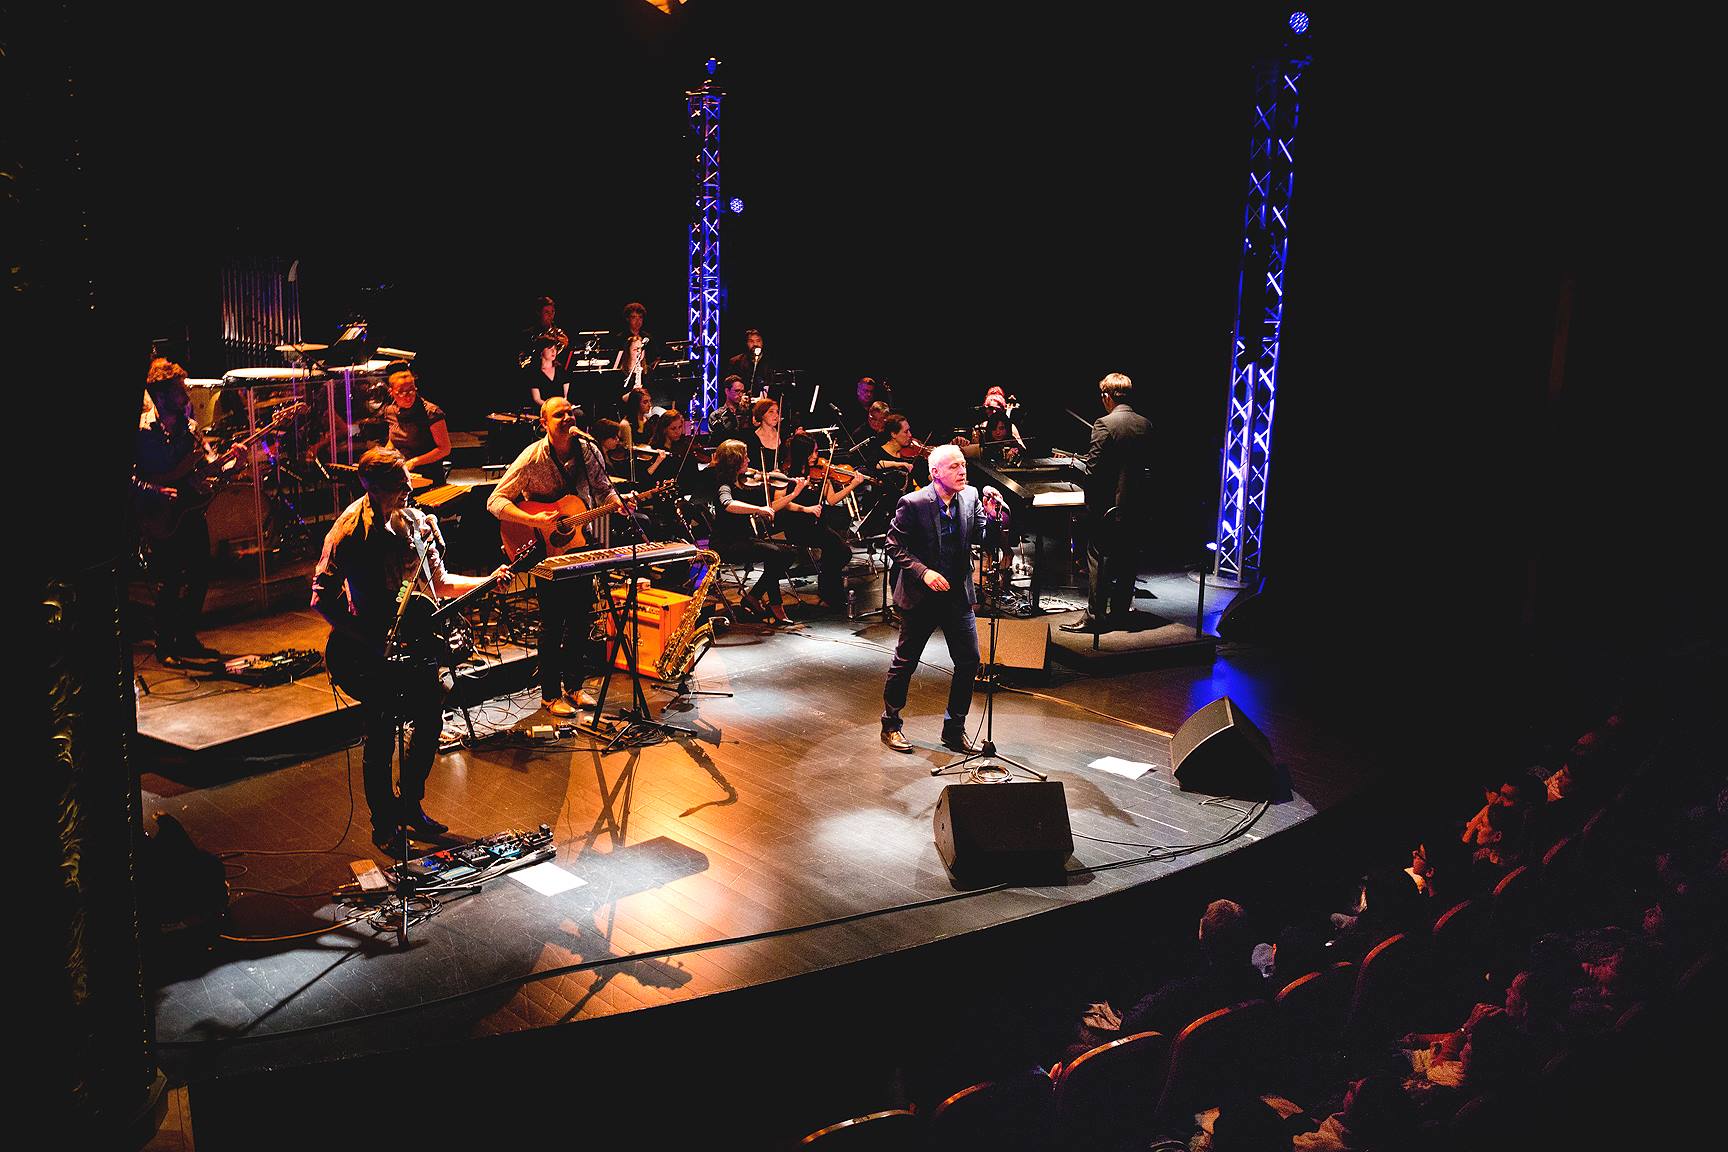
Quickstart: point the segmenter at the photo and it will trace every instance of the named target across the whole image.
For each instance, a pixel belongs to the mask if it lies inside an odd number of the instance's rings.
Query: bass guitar
[[[434,597],[416,588],[415,576],[405,580],[398,597],[398,617],[393,634],[372,641],[350,633],[332,630],[325,646],[325,663],[329,678],[351,698],[363,701],[381,685],[388,691],[397,686],[389,675],[391,667],[404,664],[435,665],[440,668],[454,668],[473,655],[474,646],[459,615],[463,606],[507,577],[537,565],[543,555],[538,539],[527,544],[512,557],[508,571],[439,605]]]

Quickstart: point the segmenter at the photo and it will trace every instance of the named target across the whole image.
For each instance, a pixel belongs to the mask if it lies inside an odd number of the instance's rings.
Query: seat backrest
[[[1075,1147],[1113,1143],[1139,1135],[1150,1137],[1154,1110],[1163,1083],[1169,1050],[1167,1038],[1160,1032],[1142,1032],[1093,1048],[1062,1067],[1055,1084],[1055,1101],[1058,1126],[1068,1144]]]
[[[931,1116],[929,1126],[932,1143],[940,1149],[967,1152],[974,1149],[1025,1152],[1051,1147],[1055,1136],[1055,1090],[1051,1077],[1039,1071],[1028,1071],[1019,1075],[969,1086],[943,1100]]]
[[[1355,986],[1356,966],[1348,962],[1338,962],[1324,969],[1308,973],[1285,985],[1275,997],[1273,1013],[1286,1057],[1298,1060],[1334,1047],[1341,1035]]]
[[[1424,951],[1418,938],[1410,934],[1397,933],[1380,942],[1365,956],[1358,972],[1345,1027],[1345,1041],[1353,1047],[1372,1045],[1409,1030],[1409,1022],[1424,1005],[1420,978]]]
[[[1266,1056],[1272,1048],[1271,1021],[1272,1006],[1264,1000],[1250,1000],[1203,1015],[1185,1027],[1172,1046],[1164,1090],[1158,1106],[1158,1116],[1165,1120],[1175,1119],[1214,1105],[1234,1091],[1256,1094],[1266,1068]]]
[[[800,1141],[800,1146],[816,1146],[827,1152],[846,1150],[918,1150],[926,1147],[925,1128],[922,1119],[909,1110],[891,1109],[860,1116],[830,1125],[809,1134]]]

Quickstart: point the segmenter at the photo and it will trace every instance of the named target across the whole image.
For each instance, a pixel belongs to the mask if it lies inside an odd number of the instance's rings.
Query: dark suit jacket
[[[915,607],[933,594],[924,582],[925,572],[936,564],[940,548],[939,521],[941,502],[935,484],[930,484],[905,495],[899,500],[884,545],[895,566],[893,601],[897,608],[906,609]],[[968,486],[955,495],[956,511],[969,545],[985,543],[987,532],[999,531],[1000,526],[983,514],[979,489]],[[976,604],[975,586],[968,561],[964,582],[956,589],[963,592],[967,605]]]
[[[753,397],[759,394],[763,387],[774,385],[777,366],[765,350],[758,363],[748,352],[739,353],[728,359],[726,371],[723,375],[737,374],[745,381],[747,396]]]
[[[1129,523],[1144,519],[1150,510],[1151,498],[1149,472],[1152,462],[1151,423],[1126,404],[1119,405],[1092,424],[1090,448],[1082,460],[1089,474],[1086,485],[1088,515],[1096,521],[1112,508],[1120,509],[1119,522]]]

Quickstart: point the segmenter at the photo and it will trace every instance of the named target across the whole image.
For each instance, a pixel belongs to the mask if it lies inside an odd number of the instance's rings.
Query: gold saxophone
[[[717,552],[703,548],[697,552],[691,563],[705,563],[705,569],[675,633],[664,645],[655,669],[655,675],[661,681],[674,684],[683,680],[714,641],[714,631],[711,623],[698,624],[707,588],[718,571],[721,559]]]

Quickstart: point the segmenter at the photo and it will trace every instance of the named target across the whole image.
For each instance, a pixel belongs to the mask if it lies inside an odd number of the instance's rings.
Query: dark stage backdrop
[[[252,12],[211,27],[183,16],[152,16],[129,133],[138,148],[136,306],[157,335],[191,329],[193,374],[216,375],[214,276],[227,253],[298,257],[308,338],[326,340],[346,311],[364,312],[378,341],[421,351],[425,391],[473,427],[488,410],[520,404],[511,360],[530,297],[551,292],[565,328],[616,327],[621,303],[641,299],[658,336],[682,337],[691,162],[681,96],[710,54],[723,60],[723,189],[747,205],[723,224],[725,354],[755,325],[778,360],[843,394],[861,373],[890,379],[921,436],[945,430],[954,411],[997,382],[1021,398],[1055,444],[1080,447],[1102,373],[1128,371],[1158,428],[1165,516],[1158,559],[1192,563],[1214,516],[1250,113],[1248,68],[1285,9],[1247,3],[1174,14],[1146,5],[1050,5],[1029,16],[924,4],[689,3],[670,19],[636,0],[532,11],[467,9],[459,16],[300,7],[286,28]],[[1359,655],[1339,637],[1396,640],[1425,659],[1529,630],[1566,638],[1590,623],[1592,592],[1560,533],[1582,532],[1593,567],[1623,572],[1661,558],[1691,513],[1673,496],[1676,467],[1698,469],[1702,453],[1663,453],[1662,437],[1690,424],[1685,390],[1648,383],[1681,378],[1703,297],[1640,261],[1687,250],[1646,235],[1685,218],[1660,192],[1683,133],[1679,29],[1582,23],[1554,4],[1521,17],[1315,10],[1315,62],[1305,85],[1265,571],[1307,603],[1297,624],[1344,657]],[[1558,408],[1547,392],[1558,292],[1566,277],[1581,285],[1569,381]]]
[[[1029,406],[1048,442],[1079,449],[1097,409],[1094,383],[1109,370],[1134,376],[1163,435],[1170,552],[1190,559],[1207,537],[1215,499],[1251,106],[1248,65],[1267,17],[1250,6],[1173,17],[1126,5],[1030,16],[982,12],[964,19],[923,5],[691,4],[672,19],[633,1],[538,11],[532,20],[476,10],[456,20],[346,13],[311,36],[226,24],[216,32],[238,68],[216,89],[181,78],[141,96],[150,141],[152,264],[174,288],[140,295],[156,332],[175,337],[191,326],[193,375],[219,375],[214,282],[227,253],[297,257],[308,340],[328,340],[347,311],[365,314],[377,342],[421,351],[424,390],[468,424],[519,401],[511,360],[531,297],[550,292],[566,329],[617,327],[625,300],[645,302],[656,335],[683,338],[691,157],[682,98],[710,54],[723,60],[723,190],[746,205],[723,223],[724,354],[738,352],[744,327],[763,329],[772,355],[844,402],[860,374],[888,379],[922,437],[949,433],[957,409],[999,383]]]

